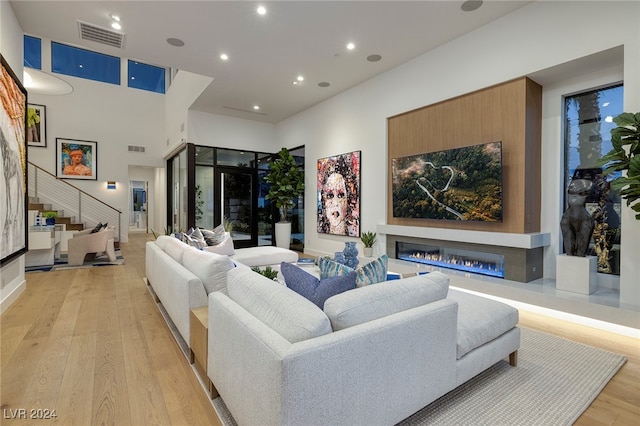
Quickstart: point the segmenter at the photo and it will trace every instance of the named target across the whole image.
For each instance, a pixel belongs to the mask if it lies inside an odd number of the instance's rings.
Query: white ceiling
[[[485,0],[479,9],[468,13],[461,9],[462,1],[209,1],[100,1],[14,0],[10,3],[24,33],[146,63],[184,70],[214,78],[212,84],[193,105],[193,109],[272,123],[278,122],[417,56],[516,10],[530,2],[522,0]],[[119,14],[126,38],[122,49],[80,39],[77,20],[110,29],[110,14]],[[168,37],[184,40],[184,47],[175,47],[167,43]],[[256,8],[261,4],[267,7],[266,15],[257,15]],[[371,62],[366,59],[371,54],[381,55],[381,61]],[[306,78],[301,85],[292,84],[299,74]],[[219,55],[224,52],[230,56],[227,62],[220,61]],[[352,52],[345,49],[348,42],[357,44]],[[319,82],[330,82],[330,87],[318,87]],[[260,105],[260,112],[253,112],[252,105]]]

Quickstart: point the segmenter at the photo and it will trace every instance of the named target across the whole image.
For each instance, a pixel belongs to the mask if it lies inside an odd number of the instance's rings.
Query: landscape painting
[[[392,167],[393,217],[495,222],[502,222],[502,145],[500,141],[392,159]]]

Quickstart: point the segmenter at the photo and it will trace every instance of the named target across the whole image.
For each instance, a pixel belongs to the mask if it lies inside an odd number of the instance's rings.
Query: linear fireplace
[[[451,248],[443,247],[439,245],[420,244],[396,241],[396,257],[401,260],[425,264],[469,272],[481,274],[495,277],[504,278],[504,255],[481,251]]]
[[[519,234],[481,231],[470,231],[449,229],[390,225],[378,225],[377,232],[386,249],[387,255],[391,258],[449,268],[487,275],[525,283],[543,277],[543,248],[549,245],[550,234],[542,233]]]

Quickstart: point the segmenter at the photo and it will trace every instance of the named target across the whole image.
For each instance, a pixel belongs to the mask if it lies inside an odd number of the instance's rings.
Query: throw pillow
[[[331,297],[356,287],[356,272],[352,271],[344,275],[331,277],[323,279],[319,279],[290,263],[282,262],[280,266],[287,287],[309,300],[321,309],[323,309],[325,301]]]
[[[325,257],[319,259],[318,264],[320,271],[320,279],[336,276],[344,275],[352,271],[356,271],[356,286],[361,287],[367,285],[383,282],[387,280],[388,256],[383,255],[378,258],[358,268],[354,269],[334,261],[332,259]]]
[[[201,230],[202,235],[209,246],[213,246],[217,245],[221,243],[225,240],[225,231],[222,224],[211,230],[207,230],[205,229]]]
[[[102,223],[98,223],[95,227],[91,232],[91,233],[95,233],[99,232],[102,228]]]
[[[189,245],[198,249],[201,249],[207,247],[207,245],[204,239],[199,239],[193,238],[193,237],[186,234],[183,234],[183,239],[182,241]]]
[[[205,247],[205,250],[214,253],[222,255],[226,255],[230,256],[235,253],[233,241],[229,233],[225,233],[225,237],[223,241],[216,245],[210,246]]]

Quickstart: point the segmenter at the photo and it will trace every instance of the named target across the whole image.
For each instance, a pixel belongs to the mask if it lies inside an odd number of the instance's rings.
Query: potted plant
[[[611,139],[613,148],[596,163],[597,166],[605,166],[602,172],[606,175],[615,172],[626,172],[626,176],[620,176],[613,179],[610,183],[612,189],[619,192],[621,198],[625,199],[627,206],[630,206],[632,210],[636,212],[635,219],[640,221],[640,202],[636,202],[640,199],[640,113],[623,113],[612,119],[618,127],[611,130]],[[628,146],[628,151],[624,148]]]
[[[42,213],[42,214],[46,221],[46,225],[55,225],[57,216],[57,212],[55,211],[46,211]]]
[[[367,231],[362,233],[360,238],[364,246],[363,254],[367,257],[371,257],[373,254],[373,246],[376,241],[376,233],[374,232]]]
[[[270,163],[270,171],[263,179],[271,185],[265,198],[271,200],[280,211],[280,220],[276,225],[275,234],[276,244],[278,247],[289,248],[291,235],[291,223],[288,219],[288,211],[295,206],[295,201],[304,191],[304,174],[299,168],[292,155],[284,146]]]

